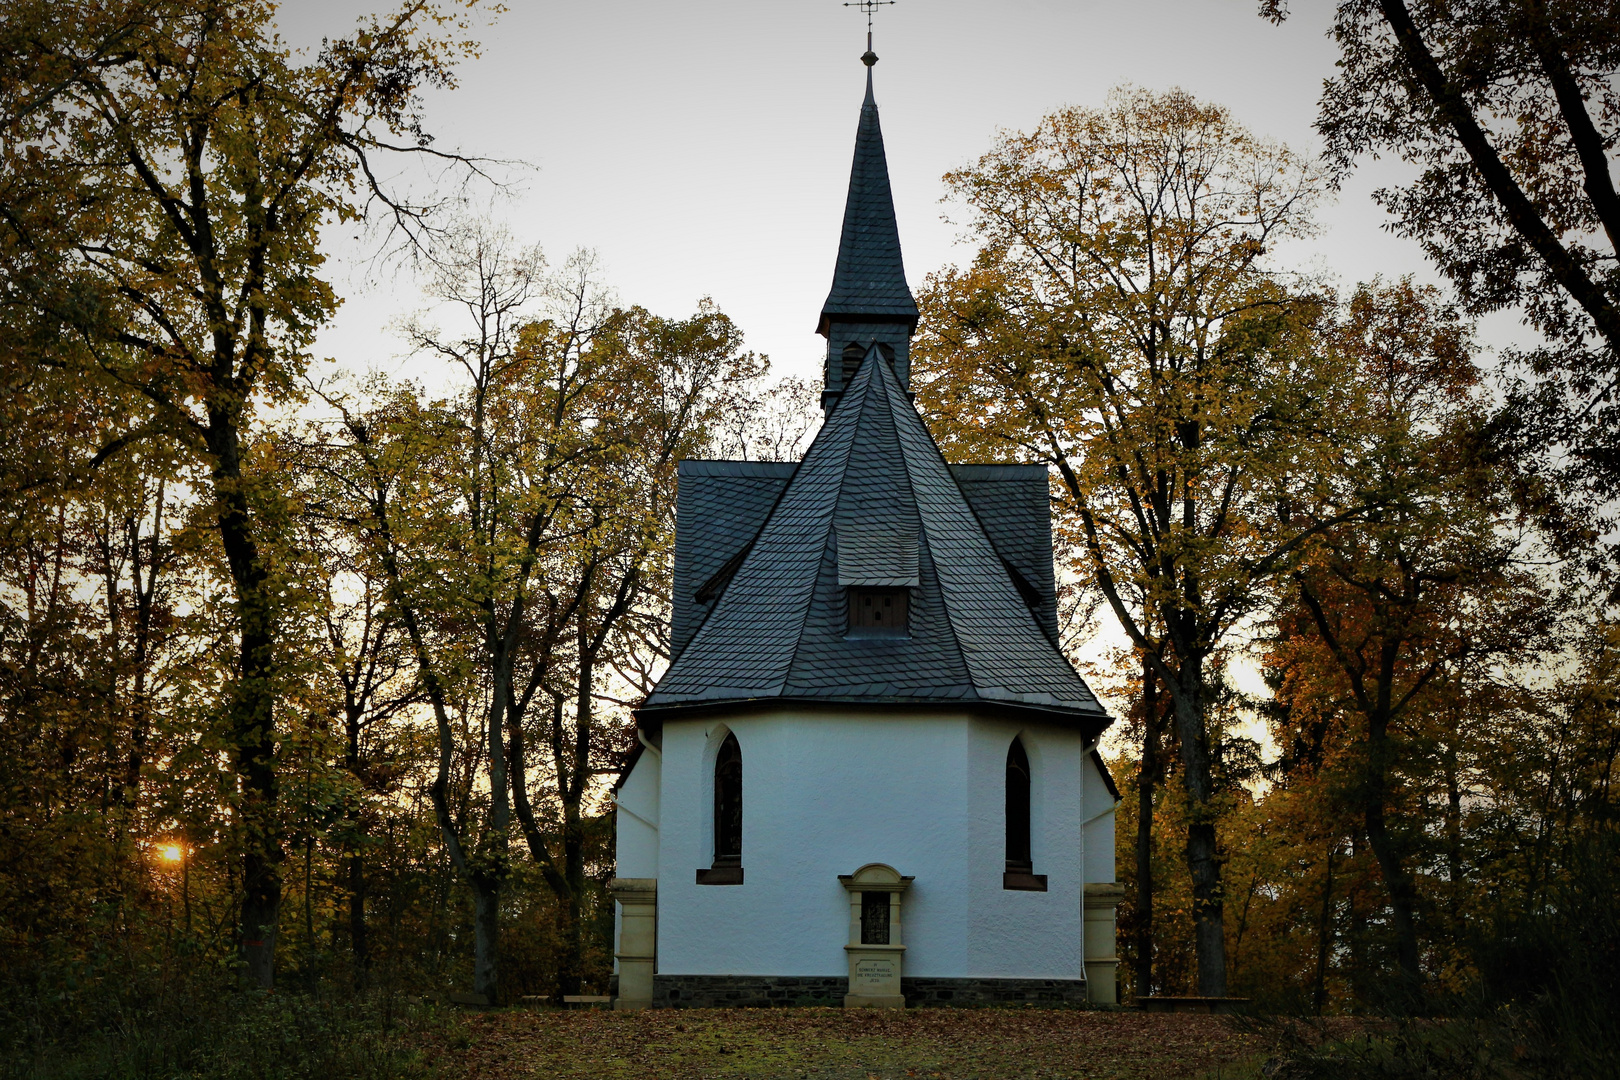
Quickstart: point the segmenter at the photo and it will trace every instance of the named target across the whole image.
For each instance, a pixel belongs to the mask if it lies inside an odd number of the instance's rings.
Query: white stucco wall
[[[646,747],[615,794],[615,875],[628,878],[656,878],[658,874],[661,761],[657,748]],[[614,953],[619,951],[621,905],[614,903]],[[615,954],[614,971],[618,971],[618,962]]]
[[[837,878],[869,862],[884,862],[917,879],[902,903],[908,976],[1082,978],[1081,896],[1084,860],[1081,818],[1089,767],[1078,731],[946,713],[780,711],[739,717],[666,722],[663,732],[656,831],[650,845],[624,810],[645,820],[635,785],[652,755],[645,754],[620,794],[619,876],[657,876],[659,883],[658,971],[669,974],[841,975],[847,973],[848,899]],[[711,864],[713,756],[728,729],[737,735],[744,765],[743,886],[699,886],[694,872]],[[1001,887],[1005,856],[1004,773],[1008,745],[1021,733],[1031,760],[1033,870],[1049,878],[1046,893],[1006,891]],[[657,874],[642,872],[647,850],[656,851]]]
[[[660,829],[660,755],[656,749],[649,747],[644,749],[631,772],[624,780],[615,796],[616,816],[615,876],[627,878],[653,878],[658,876]]]
[[[1079,827],[1084,775],[1084,741],[1077,731],[997,720],[977,720],[972,723],[973,741],[968,799],[972,810],[973,841],[970,879],[972,919],[966,975],[985,977],[1083,978],[1082,899],[1083,836]],[[1010,891],[1001,887],[1005,860],[1005,770],[1008,749],[1014,737],[1021,737],[1031,766],[1031,854],[1034,873],[1047,876],[1047,892]]]
[[[1085,880],[1089,882],[1116,882],[1115,813],[1116,803],[1094,759],[1088,753],[1085,765],[1084,830]]]

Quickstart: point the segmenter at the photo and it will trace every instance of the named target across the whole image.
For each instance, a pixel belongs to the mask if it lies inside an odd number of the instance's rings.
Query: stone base
[[[1086,981],[1077,979],[951,978],[907,977],[902,979],[902,987],[908,1005],[915,1007],[952,1007],[1008,1004],[1083,1005],[1087,1002]]]
[[[686,1008],[840,1006],[848,991],[848,976],[801,977],[676,975],[656,974],[653,980],[653,1007]]]
[[[794,977],[678,975],[655,974],[652,1001],[653,1007],[692,1008],[827,1006],[840,1007],[849,996],[847,976],[806,976]],[[910,1007],[960,1007],[1008,1004],[1083,1005],[1087,1001],[1085,980],[1048,979],[903,977],[901,981],[904,1004]]]

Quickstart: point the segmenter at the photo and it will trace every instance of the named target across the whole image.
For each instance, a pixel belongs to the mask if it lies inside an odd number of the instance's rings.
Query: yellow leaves
[[[1006,135],[976,164],[948,175],[946,184],[969,206],[982,249],[971,269],[931,276],[919,300],[924,319],[915,348],[918,393],[952,451],[1059,462],[1063,511],[1108,578],[1162,612],[1183,611],[1213,622],[1198,634],[1208,647],[1259,598],[1257,591],[1276,567],[1267,561],[1285,540],[1275,512],[1278,490],[1294,476],[1315,476],[1325,451],[1323,389],[1334,384],[1315,351],[1314,329],[1321,305],[1285,290],[1259,261],[1276,239],[1309,231],[1308,209],[1320,185],[1311,168],[1285,150],[1253,139],[1221,108],[1199,103],[1184,93],[1122,89],[1100,110],[1069,109],[1049,117],[1032,133]]]

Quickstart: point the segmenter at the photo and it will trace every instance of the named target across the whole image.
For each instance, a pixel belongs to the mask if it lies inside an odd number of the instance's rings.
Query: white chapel
[[[904,271],[871,72],[871,51],[834,279],[817,327],[827,341],[822,430],[799,463],[690,460],[680,463],[670,667],[636,713],[638,745],[616,787],[616,1008],[833,1004],[847,1007],[1115,1000],[1113,809],[1119,796],[1095,747],[1110,718],[1059,649],[1047,473],[1043,465],[947,464],[909,395],[909,343],[919,317]]]

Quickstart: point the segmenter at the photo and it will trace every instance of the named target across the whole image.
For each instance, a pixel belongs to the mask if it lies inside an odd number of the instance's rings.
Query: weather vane
[[[842,5],[857,8],[866,14],[868,25],[868,46],[866,55],[861,58],[870,67],[877,59],[872,49],[872,25],[874,12],[881,6],[892,6],[898,0],[850,0]]]

